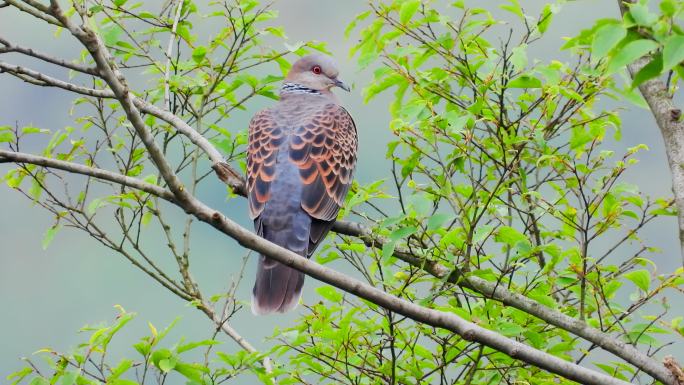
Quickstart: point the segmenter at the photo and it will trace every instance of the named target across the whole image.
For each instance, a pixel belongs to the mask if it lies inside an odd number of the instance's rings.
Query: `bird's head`
[[[300,84],[314,90],[324,92],[329,92],[332,87],[339,87],[347,91],[351,90],[348,86],[338,79],[339,71],[334,60],[328,56],[317,54],[313,54],[301,58],[294,63],[285,79],[285,82]]]

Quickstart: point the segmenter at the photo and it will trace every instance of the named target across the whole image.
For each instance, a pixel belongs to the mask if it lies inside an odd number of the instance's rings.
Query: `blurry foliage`
[[[660,272],[652,258],[659,250],[640,237],[641,230],[654,219],[674,215],[671,198],[649,198],[621,179],[644,145],[616,154],[603,143],[608,135],[620,140],[621,122],[617,112],[597,108],[601,96],[643,103],[633,87],[656,76],[667,77],[673,91],[684,73],[684,33],[679,26],[684,8],[682,1],[662,0],[658,9],[644,1],[631,5],[625,20],[604,19],[564,43],[574,63],[529,61],[527,51],[552,25],[563,2],[546,4],[539,15],[527,15],[517,0],[499,5],[514,21],[511,25],[496,19],[488,10],[454,2],[396,0],[374,2],[347,27],[347,35],[361,37],[352,52],[362,69],[374,72],[374,81],[363,90],[366,101],[392,92],[390,129],[394,135],[385,152],[392,166],[387,180],[353,188],[341,216],[355,215],[373,226],[375,235],[387,240],[379,250],[353,237],[341,237],[315,257],[322,263],[344,258],[368,282],[406,300],[448,312],[564,359],[581,362],[596,349],[566,331],[398,260],[393,253],[399,246],[428,263],[437,263],[462,276],[476,275],[614,335],[652,355],[674,340],[681,345],[684,332],[683,318],[670,316],[670,302],[682,302],[683,271]],[[190,384],[218,384],[248,370],[267,383],[419,384],[573,383],[446,331],[425,326],[327,286],[318,289],[322,301],[310,305],[295,325],[275,331],[272,352],[227,354],[219,351],[203,362],[184,359],[187,350],[211,348],[213,339],[161,348],[158,344],[166,332],[156,332],[133,345],[140,356],[117,363],[106,363],[107,344],[132,315],[122,312],[113,326],[89,329],[93,337],[70,354],[43,351],[49,369],[39,370],[33,363],[10,377],[14,383],[47,384],[141,384],[154,378],[161,383],[173,372]],[[206,11],[184,0],[176,30],[177,39],[168,80],[169,108],[206,136],[233,162],[243,166],[245,131],[226,124],[233,110],[247,108],[254,97],[276,98],[277,87],[289,65],[282,52],[270,48],[285,35],[277,26],[277,13],[250,0],[233,3],[213,2]],[[144,256],[142,234],[155,222],[167,235],[170,252],[179,265],[189,266],[186,234],[181,248],[162,216],[163,202],[146,194],[116,185],[107,195],[101,189],[77,188],[78,196],[54,194],[44,186],[64,178],[51,171],[28,165],[9,171],[4,181],[55,214],[55,224],[44,236],[45,247],[63,225],[79,228],[120,253],[181,296],[201,306],[201,293],[190,277],[171,278]],[[46,156],[102,167],[113,166],[123,174],[162,184],[157,176],[146,172],[150,165],[146,152],[116,104],[86,96],[75,101],[78,128],[50,129],[0,127],[0,140],[18,150],[22,138],[37,135],[44,137]],[[94,21],[122,69],[144,70],[144,79],[155,81],[136,85],[138,95],[158,104],[165,99],[166,41],[176,10],[170,7],[160,14],[146,11],[145,4],[116,0],[111,3],[88,2]],[[147,122],[179,172],[192,179],[192,190],[207,176],[198,172],[203,159],[191,143],[166,124],[149,116]],[[611,375],[631,382],[639,375],[634,368],[617,360],[593,363]],[[614,75],[647,53],[653,59],[624,89]],[[194,31],[195,24],[216,17],[226,25],[203,42]],[[97,228],[95,219],[111,220],[112,213],[120,228],[120,239]],[[269,376],[255,363],[268,354],[275,358],[276,370]],[[281,73],[259,78],[250,69],[274,63]],[[297,55],[324,46],[307,42],[290,48]]]

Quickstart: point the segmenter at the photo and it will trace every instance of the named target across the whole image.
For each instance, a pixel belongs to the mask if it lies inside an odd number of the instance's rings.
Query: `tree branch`
[[[305,258],[258,236],[192,197],[189,202],[179,202],[180,207],[234,239],[243,246],[258,252],[308,275],[373,303],[422,323],[454,332],[466,340],[479,342],[515,358],[583,384],[628,384],[622,381],[574,364],[505,337],[493,331],[481,327],[452,314],[423,307],[399,298],[367,284]]]
[[[99,98],[113,98],[114,94],[109,90],[99,90],[80,86],[57,79],[36,71],[20,66],[15,65],[0,61],[0,73],[6,72],[25,81],[30,81],[33,84],[41,86],[62,88],[69,91],[88,96]],[[26,77],[35,80],[31,81],[26,78]]]
[[[684,123],[681,119],[681,109],[675,106],[664,82],[658,79],[652,79],[643,83],[638,87],[649,107],[661,132],[672,177],[672,186],[678,215],[679,234],[682,263],[684,267]],[[628,69],[633,78],[650,60],[644,57],[629,65]]]
[[[11,5],[20,10],[31,15],[32,16],[45,21],[50,24],[56,25],[57,26],[61,26],[60,22],[53,17],[49,15],[45,14],[45,12],[38,9],[33,8],[29,5],[25,5],[23,1],[11,0],[5,0],[6,3]]]
[[[0,54],[4,53],[13,52],[20,53],[29,56],[69,69],[94,76],[98,76],[97,69],[69,62],[65,60],[54,57],[47,54],[36,51],[32,49],[12,44],[4,38],[0,37],[0,43],[6,47],[0,47]]]
[[[177,27],[181,16],[182,7],[184,0],[178,0],[178,2],[174,19],[167,47],[166,55],[167,59],[165,68],[164,81],[164,107],[171,111],[170,97],[169,82],[171,63],[172,60],[173,44],[175,40]]]
[[[220,326],[221,330],[236,342],[245,350],[250,353],[257,353],[258,351],[232,327],[220,317],[216,313],[208,304],[202,303],[198,308],[207,315],[215,324]],[[267,355],[263,360],[264,370],[268,373],[272,373],[273,369],[270,359]]]
[[[7,160],[17,163],[24,163],[62,170],[69,172],[93,177],[140,190],[159,197],[174,204],[175,202],[173,194],[169,191],[159,186],[142,181],[138,179],[101,169],[78,164],[40,156],[18,152],[8,151],[0,149],[0,161]]]
[[[672,176],[672,187],[678,214],[679,235],[682,263],[684,267],[684,122],[681,118],[682,112],[680,108],[676,107],[665,83],[657,77],[644,82],[638,86],[640,92],[646,100],[660,130],[664,143],[669,166]],[[641,58],[627,67],[632,78],[645,66],[651,61],[649,56]],[[617,1],[623,16],[628,10],[625,4],[632,2]]]

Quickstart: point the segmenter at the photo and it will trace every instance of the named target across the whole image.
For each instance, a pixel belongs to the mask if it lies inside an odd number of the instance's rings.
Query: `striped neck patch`
[[[316,94],[318,95],[322,93],[318,91],[297,83],[284,83],[281,88],[281,93],[293,93],[312,94]]]

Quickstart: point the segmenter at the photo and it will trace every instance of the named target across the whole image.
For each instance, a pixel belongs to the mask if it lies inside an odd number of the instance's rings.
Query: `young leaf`
[[[429,231],[433,231],[438,229],[441,228],[443,224],[447,221],[451,220],[453,217],[452,215],[444,213],[438,213],[432,216],[431,216],[429,220],[428,221],[427,230]]]
[[[498,6],[502,9],[510,12],[517,16],[522,20],[525,20],[525,16],[521,7],[518,0],[509,0],[508,3],[510,4],[505,4]]]
[[[653,40],[641,39],[629,43],[622,47],[609,63],[607,71],[609,73],[613,73],[626,66],[653,50],[657,49],[658,45]]]
[[[197,46],[193,51],[192,55],[192,59],[197,63],[201,63],[204,58],[205,58],[207,52],[207,48],[204,46]]]
[[[637,73],[634,77],[631,87],[635,88],[646,81],[658,76],[663,72],[663,55],[659,53],[660,54],[654,55],[652,60]]]
[[[316,290],[321,296],[334,303],[339,303],[342,301],[343,295],[338,291],[334,288],[330,286],[322,286],[316,289]]]
[[[410,0],[403,3],[400,8],[399,13],[400,20],[402,24],[406,23],[410,20],[417,10],[421,2],[418,0]]]
[[[46,232],[43,238],[42,242],[42,246],[43,250],[46,250],[54,238],[54,237],[61,227],[57,224],[49,228]]]
[[[537,25],[540,33],[542,34],[545,33],[552,20],[553,15],[556,11],[553,4],[546,4],[542,11]]]
[[[541,88],[542,84],[540,80],[532,76],[528,75],[522,75],[512,80],[507,84],[507,88]]]
[[[102,31],[102,37],[106,45],[110,46],[114,45],[118,42],[119,38],[123,31],[118,25],[114,24],[107,28]]]
[[[624,276],[645,292],[648,292],[650,285],[650,273],[646,270],[637,270],[630,272],[626,273]]]
[[[15,138],[14,133],[8,130],[0,130],[0,143],[3,142],[11,142],[15,141]]]
[[[641,26],[650,26],[655,23],[658,19],[656,15],[650,12],[647,5],[643,3],[637,3],[630,6],[630,14],[636,23]]]
[[[627,31],[622,24],[612,23],[604,25],[596,30],[594,34],[594,38],[591,47],[592,58],[598,60],[604,58],[608,53],[612,49],[626,36]]]
[[[663,55],[663,71],[667,71],[671,69],[683,61],[684,61],[684,35],[673,35],[666,40],[664,44]]]

